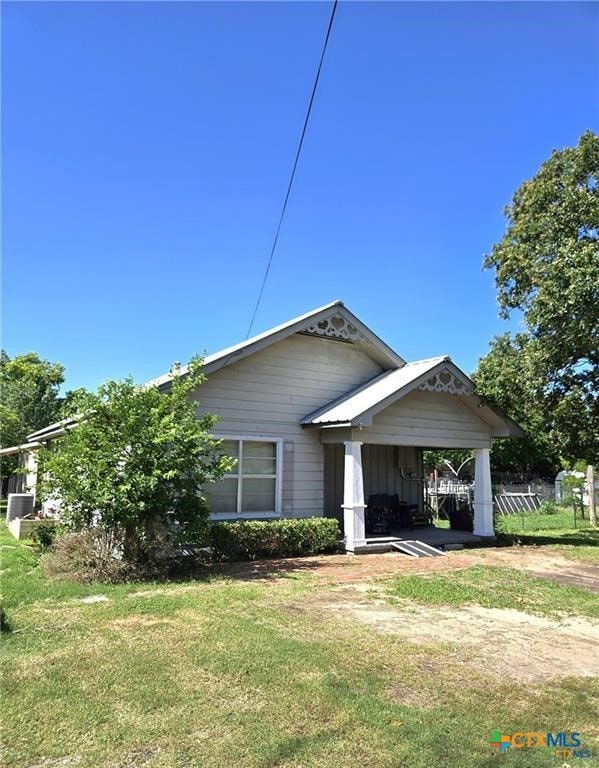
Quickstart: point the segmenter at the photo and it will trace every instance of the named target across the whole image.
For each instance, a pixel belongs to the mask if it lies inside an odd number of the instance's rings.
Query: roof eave
[[[205,358],[203,365],[204,374],[209,375],[260,350],[301,330],[308,322],[315,324],[328,317],[332,309],[338,307],[346,317],[373,346],[379,363],[391,369],[401,367],[406,364],[405,360],[375,334],[347,308],[341,300],[336,300],[264,332],[246,341],[233,345]],[[156,386],[160,389],[166,389],[170,386],[173,375],[169,373],[147,382],[146,386]],[[184,367],[180,372],[184,376],[188,372]]]

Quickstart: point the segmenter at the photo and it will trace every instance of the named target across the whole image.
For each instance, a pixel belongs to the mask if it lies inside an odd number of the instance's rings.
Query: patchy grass
[[[49,583],[39,574],[34,551],[9,538],[3,551],[3,583],[14,631],[3,640],[3,765],[7,768],[74,766],[78,768],[231,768],[328,768],[357,765],[367,768],[429,768],[483,768],[487,766],[547,766],[548,758],[538,750],[497,756],[488,743],[494,727],[506,732],[571,728],[582,731],[583,745],[597,751],[597,687],[592,679],[569,678],[546,685],[491,681],[462,663],[457,673],[453,660],[457,651],[443,643],[418,645],[318,611],[310,602],[318,590],[334,590],[309,577],[246,582],[223,578],[180,584],[108,586]],[[84,605],[79,597],[104,594],[107,601]],[[580,595],[575,609],[588,610]],[[492,570],[496,585],[507,581]],[[477,586],[484,592],[482,573]]]
[[[0,562],[2,574],[2,602],[8,614],[15,606],[47,599],[63,599],[71,597],[83,597],[106,591],[128,591],[130,586],[83,585],[75,582],[63,581],[53,581],[46,579],[40,571],[38,550],[30,540],[14,540],[4,523],[0,523]]]
[[[525,571],[497,566],[474,566],[467,569],[424,575],[406,575],[394,579],[388,591],[391,595],[424,603],[457,606],[468,604],[475,604],[488,608],[515,609],[542,616],[555,616],[567,614],[599,618],[599,597],[587,590],[577,587],[561,585],[552,581],[534,576]]]

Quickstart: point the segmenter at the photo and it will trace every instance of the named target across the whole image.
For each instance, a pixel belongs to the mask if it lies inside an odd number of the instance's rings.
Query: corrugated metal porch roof
[[[428,374],[442,363],[450,363],[450,359],[447,355],[433,358],[411,362],[398,369],[382,373],[373,380],[313,413],[300,422],[304,425],[319,425],[337,423],[348,424],[381,402],[394,395]]]

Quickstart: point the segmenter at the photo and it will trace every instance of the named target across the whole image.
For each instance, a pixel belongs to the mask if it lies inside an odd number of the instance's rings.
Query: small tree
[[[567,473],[563,477],[561,482],[562,486],[562,503],[571,503],[575,518],[578,512],[581,518],[584,518],[584,497],[586,481],[584,469],[586,469],[585,465],[583,461],[564,464]]]
[[[32,352],[10,358],[3,349],[0,356],[0,447],[6,448],[26,442],[27,435],[57,420],[60,416],[61,400],[59,396],[59,390],[64,380],[64,369],[62,365],[41,359],[38,355]],[[18,465],[16,456],[3,457],[2,472],[4,476],[12,474]]]
[[[209,432],[218,419],[213,415],[196,416],[196,404],[189,396],[204,379],[200,359],[193,359],[184,376],[175,368],[171,385],[165,393],[152,386],[137,386],[129,379],[104,383],[95,394],[79,390],[73,397],[69,407],[81,415],[76,426],[40,453],[43,496],[61,498],[64,522],[72,529],[80,530],[94,527],[103,531],[121,546],[124,559],[136,565],[155,562],[158,550],[170,536],[170,519],[175,520],[182,525],[188,538],[193,540],[207,519],[208,509],[202,490],[206,485],[220,479],[234,464]]]

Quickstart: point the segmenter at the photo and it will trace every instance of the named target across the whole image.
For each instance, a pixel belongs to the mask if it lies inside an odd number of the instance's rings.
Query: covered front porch
[[[343,531],[346,551],[358,553],[390,551],[394,542],[417,540],[438,548],[454,548],[481,543],[494,537],[489,448],[475,449],[475,495],[473,508],[474,530],[453,530],[448,527],[435,524],[434,511],[427,501],[423,462],[423,449],[415,446],[404,446],[369,444],[359,440],[347,440],[340,444],[325,444],[325,515],[338,518]]]
[[[307,417],[302,423],[304,427],[319,430],[325,458],[325,514],[339,519],[343,527],[345,547],[348,552],[378,551],[393,540],[429,540],[433,545],[474,544],[494,538],[490,454],[493,438],[519,436],[523,433],[514,422],[479,400],[474,393],[472,381],[446,357],[421,361],[384,374]],[[429,524],[430,512],[426,507],[424,470],[422,456],[424,448],[469,449],[475,456],[475,483],[472,532],[441,529]],[[393,498],[392,524],[373,531],[372,520],[366,515],[378,502],[373,498],[381,495]]]

